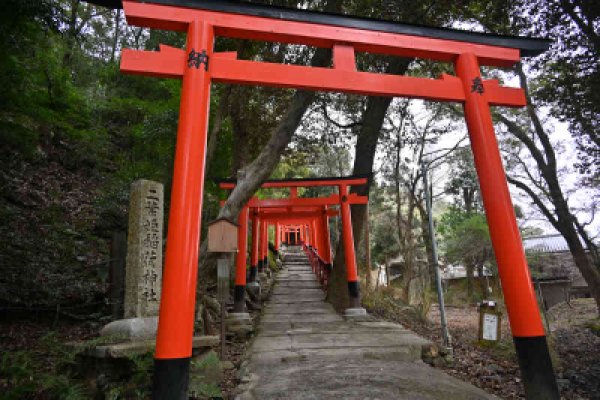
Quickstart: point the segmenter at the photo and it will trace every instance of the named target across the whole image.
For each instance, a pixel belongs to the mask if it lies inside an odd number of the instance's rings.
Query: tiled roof
[[[552,253],[569,251],[568,245],[562,235],[558,234],[554,234],[552,235],[545,235],[523,238],[523,245],[526,252],[531,253]],[[588,247],[582,242],[584,249]]]

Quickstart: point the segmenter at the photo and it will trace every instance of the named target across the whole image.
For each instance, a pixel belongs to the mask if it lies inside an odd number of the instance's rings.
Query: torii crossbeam
[[[527,398],[558,399],[558,391],[535,294],[531,281],[491,118],[490,106],[522,107],[527,103],[522,89],[499,86],[498,82],[481,78],[480,66],[512,67],[523,56],[536,55],[546,50],[550,43],[546,40],[485,34],[294,10],[230,1],[204,0],[148,0],[122,2],[129,24],[187,33],[186,50],[162,46],[158,52],[122,50],[121,70],[126,73],[183,79],[159,321],[156,346],[153,394],[155,398],[184,399],[186,394],[192,345],[199,237],[210,89],[211,83],[217,82],[345,92],[374,96],[399,96],[463,104],[483,200]],[[214,41],[217,36],[276,42],[293,43],[333,49],[333,66],[329,68],[275,64],[237,59],[236,53],[214,53]],[[390,75],[356,71],[355,52],[366,52],[454,63],[455,75],[444,75],[437,79]]]

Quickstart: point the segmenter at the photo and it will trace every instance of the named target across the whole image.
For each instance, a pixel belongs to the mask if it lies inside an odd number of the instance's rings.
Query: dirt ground
[[[600,399],[600,338],[586,325],[597,316],[593,299],[578,299],[572,301],[570,306],[564,303],[556,306],[547,313],[550,329],[549,341],[562,399],[586,399],[595,400]],[[501,330],[502,341],[494,347],[482,347],[477,345],[478,325],[478,312],[475,306],[461,308],[455,307],[447,307],[446,312],[454,349],[454,365],[441,367],[451,374],[485,389],[505,399],[524,399],[518,366],[513,347],[509,324],[507,318],[503,318]],[[429,326],[417,328],[421,334],[438,341],[440,337],[439,310],[435,305],[428,315]]]

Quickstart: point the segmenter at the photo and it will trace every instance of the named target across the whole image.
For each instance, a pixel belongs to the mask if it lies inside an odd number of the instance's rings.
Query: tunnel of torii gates
[[[417,98],[435,101],[462,103],[485,210],[526,395],[530,399],[559,399],[558,391],[539,310],[526,261],[491,117],[490,106],[524,107],[527,102],[522,89],[501,86],[498,81],[482,79],[480,66],[511,67],[524,56],[535,56],[547,50],[550,42],[544,39],[495,35],[292,9],[230,1],[202,0],[148,0],[122,2],[128,24],[187,33],[186,49],[160,46],[159,51],[122,50],[121,69],[124,73],[182,79],[182,87],[159,321],[156,344],[153,394],[154,398],[185,398],[187,387],[192,346],[198,254],[211,83],[258,85],[308,90],[345,92],[363,95]],[[215,52],[214,47],[215,37],[288,43],[332,49],[332,67],[318,67],[280,64],[238,59],[236,52]],[[454,66],[455,75],[445,74],[436,79],[365,72],[356,70],[356,51],[445,62]]]
[[[350,206],[356,204],[368,204],[368,198],[349,192],[349,187],[367,185],[367,177],[346,177],[344,178],[315,178],[284,180],[270,180],[263,183],[260,188],[289,188],[289,197],[285,199],[264,199],[252,198],[242,209],[238,218],[238,253],[236,259],[236,272],[234,298],[234,312],[244,312],[246,280],[248,223],[250,218],[252,222],[251,239],[251,260],[248,281],[255,282],[257,273],[262,273],[268,262],[269,226],[275,226],[274,241],[274,250],[278,250],[282,242],[289,245],[302,245],[309,257],[312,267],[325,288],[332,265],[332,259],[329,226],[329,218],[341,214],[342,239],[344,244],[344,254],[350,302],[349,307],[355,309],[360,307],[359,288]],[[326,197],[300,198],[297,194],[298,187],[328,187],[336,187],[338,193]],[[236,183],[223,181],[219,185],[221,189],[233,190]]]

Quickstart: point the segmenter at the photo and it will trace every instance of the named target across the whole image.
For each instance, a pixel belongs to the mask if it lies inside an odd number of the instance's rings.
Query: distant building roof
[[[569,250],[568,246],[563,236],[559,234],[553,234],[549,235],[543,235],[523,238],[523,245],[526,252],[531,253],[553,253],[570,251]],[[587,250],[586,244],[582,241],[583,248]]]

